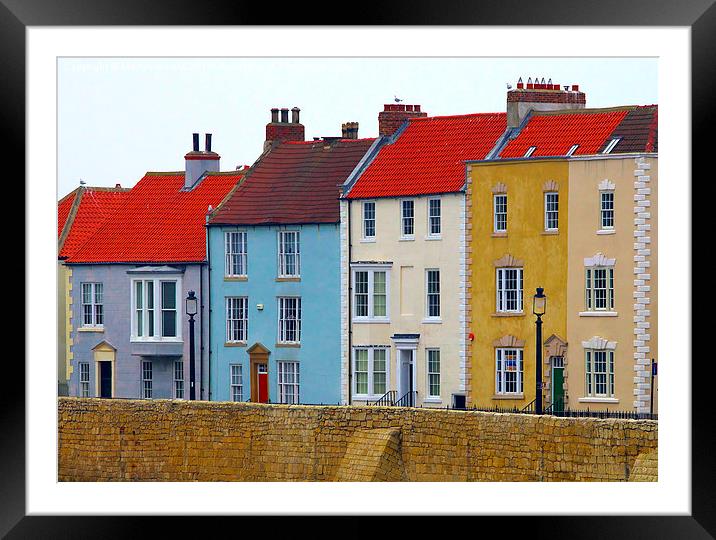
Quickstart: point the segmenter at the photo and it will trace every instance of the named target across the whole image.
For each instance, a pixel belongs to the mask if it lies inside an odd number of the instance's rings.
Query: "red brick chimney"
[[[421,111],[421,105],[407,105],[406,104],[384,104],[384,111],[380,112],[378,116],[379,126],[379,136],[392,135],[408,118],[427,117],[427,113]]]
[[[279,108],[271,108],[271,122],[266,125],[266,138],[264,146],[265,151],[273,141],[305,141],[305,127],[300,123],[299,118],[300,109],[295,107],[291,109],[292,117],[290,123],[288,120],[288,109],[283,107],[280,111],[281,113],[279,119]]]
[[[586,96],[584,92],[579,91],[579,85],[566,86],[562,88],[557,84],[553,84],[550,78],[545,84],[544,79],[528,79],[526,87],[521,78],[517,81],[517,88],[507,91],[507,127],[518,127],[530,110],[543,111],[582,109],[586,107]]]

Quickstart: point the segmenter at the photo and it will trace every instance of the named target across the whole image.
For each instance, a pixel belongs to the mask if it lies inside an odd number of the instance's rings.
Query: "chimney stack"
[[[193,188],[203,176],[206,172],[219,172],[220,160],[220,156],[216,153],[211,151],[211,139],[212,135],[209,133],[205,134],[205,151],[199,151],[199,133],[193,133],[193,150],[185,155],[185,177],[184,190],[189,190]]]
[[[549,111],[583,109],[586,105],[586,94],[579,91],[579,85],[571,85],[571,92],[568,85],[562,90],[559,84],[553,84],[550,78],[546,84],[543,79],[535,78],[534,84],[530,76],[525,86],[520,78],[517,83],[517,88],[507,92],[507,127],[518,127],[531,110],[540,111]]]
[[[348,122],[342,124],[342,139],[358,139],[358,135],[359,123],[357,122]]]
[[[408,105],[398,103],[394,104],[384,104],[384,111],[380,112],[378,116],[379,126],[379,135],[384,136],[392,135],[407,119],[414,118],[427,117],[427,113],[421,111],[421,105]],[[356,138],[357,136],[357,125],[356,127]]]
[[[291,122],[288,121],[288,108],[271,108],[271,122],[266,125],[266,137],[264,145],[264,151],[269,148],[273,141],[305,141],[305,128],[299,121],[300,108],[295,107],[291,110],[292,114]],[[281,114],[279,120],[279,109]]]

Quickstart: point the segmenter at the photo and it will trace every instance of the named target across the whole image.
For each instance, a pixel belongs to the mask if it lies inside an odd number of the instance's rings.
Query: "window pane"
[[[386,393],[386,371],[387,367],[386,358],[386,349],[373,349],[373,394],[382,395]]]
[[[166,282],[161,282],[162,300],[162,309],[176,309],[176,282],[164,281]]]
[[[385,317],[387,312],[386,309],[386,272],[373,272],[373,297],[374,303],[373,316],[378,317]]]

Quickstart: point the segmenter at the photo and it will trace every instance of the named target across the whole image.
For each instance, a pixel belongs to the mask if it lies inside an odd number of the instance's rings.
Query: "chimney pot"
[[[578,92],[579,90],[579,85],[575,84],[572,85],[572,89],[574,92]]]
[[[292,114],[292,118],[291,123],[296,123],[294,124],[300,123],[299,118],[300,109],[297,107],[295,107],[291,109]]]
[[[193,151],[199,152],[199,133],[193,133]]]
[[[115,188],[121,188],[121,184],[120,183],[116,183]]]
[[[211,152],[211,142],[212,134],[210,133],[206,133],[205,136],[205,151],[207,152]]]
[[[281,108],[281,123],[288,123],[288,108]]]
[[[279,109],[277,108],[272,108],[271,111],[271,122],[273,123],[277,123],[279,120]]]

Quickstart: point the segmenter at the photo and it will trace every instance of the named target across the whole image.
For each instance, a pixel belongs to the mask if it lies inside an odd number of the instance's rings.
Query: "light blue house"
[[[373,143],[372,139],[334,139],[330,140],[274,142],[246,174],[236,190],[219,205],[208,220],[208,255],[210,263],[210,399],[220,401],[245,401],[283,403],[339,403],[341,399],[341,315],[339,209],[339,187],[360,161]]]

